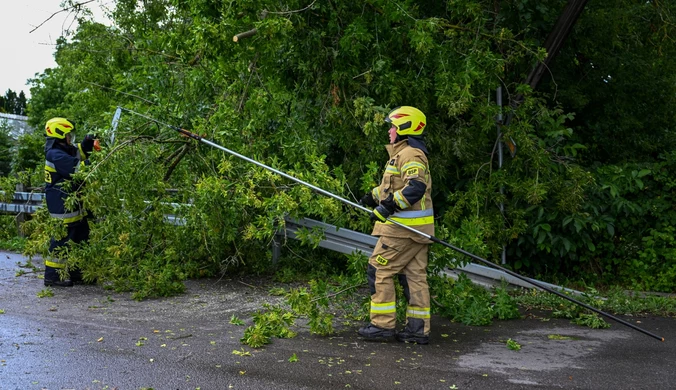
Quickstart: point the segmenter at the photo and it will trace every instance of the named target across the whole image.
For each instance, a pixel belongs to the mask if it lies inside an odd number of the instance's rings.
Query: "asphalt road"
[[[187,292],[181,296],[136,302],[127,294],[114,293],[97,286],[77,286],[65,289],[54,289],[54,297],[37,298],[37,293],[45,288],[34,273],[16,277],[17,263],[27,261],[18,254],[0,252],[0,330],[0,389],[217,389],[507,389],[676,389],[676,319],[622,317],[666,338],[661,342],[614,322],[610,329],[594,330],[570,324],[567,320],[554,319],[544,320],[541,315],[530,315],[521,320],[499,321],[488,327],[468,327],[435,316],[432,321],[433,333],[429,346],[422,346],[399,343],[365,343],[355,334],[360,324],[347,325],[334,337],[314,336],[302,325],[297,328],[298,336],[292,339],[276,340],[265,348],[253,349],[239,343],[245,327],[228,323],[233,314],[251,324],[251,316],[265,302],[276,302],[268,293],[269,287],[256,280],[214,279],[187,282]],[[510,338],[523,346],[518,352],[508,349],[505,342]],[[297,361],[288,361],[295,354]]]

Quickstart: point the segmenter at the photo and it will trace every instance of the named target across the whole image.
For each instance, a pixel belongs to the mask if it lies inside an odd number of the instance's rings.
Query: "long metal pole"
[[[508,274],[537,287],[583,307],[591,311],[606,317],[656,339],[664,342],[664,338],[656,335],[635,325],[614,316],[570,297],[564,294],[498,265],[437,238],[388,218],[387,220],[392,223],[405,229],[471,258],[480,262],[488,266],[496,268]],[[221,150],[246,161],[273,172],[300,184],[304,185],[320,193],[344,203],[370,213],[372,210],[350,201],[332,193],[278,170],[219,145],[185,129],[162,122],[131,110],[121,108],[128,112],[142,117],[173,129],[182,134],[203,143]]]
[[[496,91],[496,96],[497,104],[499,108],[499,112],[497,118],[497,131],[498,153],[498,159],[499,169],[502,169],[503,163],[503,147],[501,127],[502,122],[503,118],[502,111],[502,86],[499,86]],[[504,243],[502,246],[501,260],[501,264],[504,265],[506,264],[506,246]],[[504,202],[505,201],[501,200],[499,206],[500,213],[504,220]],[[504,196],[504,186],[501,185],[500,190],[500,194]]]

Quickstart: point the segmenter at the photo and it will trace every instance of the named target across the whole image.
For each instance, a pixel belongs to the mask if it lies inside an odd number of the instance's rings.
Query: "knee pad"
[[[376,269],[373,265],[369,264],[368,263],[367,273],[367,277],[370,290],[370,294],[373,295],[376,293],[375,285],[376,273]]]
[[[403,289],[404,295],[407,302],[410,302],[410,293],[407,276],[403,274],[398,274],[398,278],[399,282]]]

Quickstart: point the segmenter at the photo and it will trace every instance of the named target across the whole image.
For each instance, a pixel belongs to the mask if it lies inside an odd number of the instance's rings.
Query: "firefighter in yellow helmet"
[[[434,224],[431,194],[432,183],[427,156],[428,152],[422,135],[427,124],[425,115],[418,109],[410,106],[400,106],[390,112],[385,120],[391,125],[389,132],[390,144],[386,146],[389,156],[381,183],[361,199],[360,203],[374,208],[370,218],[376,222],[372,234],[379,238],[368,265],[367,275],[371,294],[370,323],[359,330],[358,334],[366,340],[373,341],[393,339],[421,344],[429,344],[430,320],[430,299],[427,281],[428,249],[431,240],[385,220],[388,218],[427,234],[434,235]],[[399,278],[408,304],[406,325],[403,331],[396,332],[396,296],[394,282],[395,275]]]
[[[48,120],[45,127],[45,194],[48,211],[52,217],[61,220],[66,224],[67,230],[66,237],[59,239],[52,237],[50,241],[49,252],[53,253],[58,248],[66,247],[70,242],[77,243],[88,241],[89,235],[89,227],[85,212],[78,203],[74,208],[66,208],[65,201],[72,191],[77,190],[71,186],[63,185],[72,180],[71,176],[79,170],[81,166],[89,164],[88,157],[97,146],[95,136],[86,135],[81,143],[75,144],[75,123],[68,119],[59,117]],[[58,254],[45,259],[44,286],[68,287],[73,286],[73,282],[81,281],[81,273],[77,270],[70,270],[70,279],[62,279],[59,270],[66,268],[65,260],[58,258]]]

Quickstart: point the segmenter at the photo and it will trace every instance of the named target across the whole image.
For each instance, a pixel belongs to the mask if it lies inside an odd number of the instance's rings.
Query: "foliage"
[[[493,310],[496,318],[500,320],[504,320],[520,318],[521,316],[520,312],[519,312],[516,300],[508,293],[504,285],[500,288],[496,288],[494,292],[494,303]]]
[[[673,150],[676,143],[674,128],[676,112],[672,109],[676,103],[676,43],[676,10],[674,2],[621,0],[599,0],[588,3],[569,40],[563,48],[559,58],[552,64],[551,73],[555,76],[544,81],[543,91],[555,93],[558,101],[577,116],[569,125],[575,128],[574,140],[586,146],[587,151],[579,156],[586,165],[595,163],[612,164],[653,161],[661,152]],[[567,85],[561,85],[563,79]]]
[[[605,298],[600,298],[598,291],[591,289],[582,295],[575,298],[600,310],[610,313],[638,316],[643,315],[651,315],[672,316],[676,315],[676,301],[673,297],[654,295],[636,296],[616,287],[604,293]],[[527,308],[537,308],[547,310],[553,310],[553,316],[571,319],[573,323],[594,328],[606,328],[610,326],[604,319],[593,312],[588,311],[561,298],[548,293],[532,290],[516,297],[519,304]]]
[[[5,121],[0,121],[0,177],[9,175],[11,169],[12,151],[14,144],[10,136],[9,132],[10,128]]]
[[[22,251],[25,245],[27,240],[20,234],[17,222],[17,216],[13,215],[4,215],[0,214],[0,249],[15,251]],[[0,203],[9,203],[13,197],[17,182],[16,178],[8,177],[0,177]]]
[[[24,116],[26,113],[27,99],[24,92],[20,91],[18,95],[14,90],[8,89],[4,96],[0,96],[0,112],[5,113]]]
[[[120,290],[134,290],[137,298],[180,293],[183,279],[244,270],[260,272],[268,267],[270,240],[286,218],[311,217],[365,232],[371,225],[365,215],[254,165],[185,138],[147,117],[191,130],[230,149],[344,197],[355,200],[378,181],[386,155],[381,145],[386,139],[383,117],[395,105],[414,104],[426,113],[438,237],[481,256],[496,260],[506,245],[510,267],[529,274],[563,278],[583,276],[602,283],[619,274],[623,283],[666,291],[673,288],[672,245],[668,237],[676,211],[662,207],[669,202],[671,185],[657,168],[668,169],[673,158],[662,152],[673,145],[674,53],[672,3],[598,0],[584,13],[569,42],[550,67],[554,78],[546,81],[541,94],[520,83],[533,65],[547,55],[541,47],[566,2],[461,0],[451,2],[370,0],[364,3],[278,2],[151,1],[117,0],[110,27],[82,20],[73,36],[57,40],[56,66],[31,80],[30,122],[38,128],[52,115],[75,119],[82,133],[97,133],[104,141],[104,152],[92,155],[92,164],[77,175],[87,185],[80,189],[81,200],[100,220],[92,225],[91,243],[68,251],[70,261],[91,276]],[[472,292],[447,309],[449,315],[470,323],[490,323],[494,314],[492,297]],[[501,84],[511,102],[501,110],[512,119],[501,131],[516,141],[518,152],[498,169],[495,118],[500,112],[492,92]],[[28,254],[45,254],[43,241],[53,233],[46,219],[36,218]],[[432,247],[432,271],[469,260],[444,248]],[[124,112],[113,137],[110,121],[117,105],[145,116]],[[300,231],[304,243],[316,247],[320,235],[312,231]],[[318,331],[329,330],[320,304],[316,313]],[[185,224],[176,227],[163,222],[165,214],[176,214]],[[257,34],[234,43],[231,36],[256,27]],[[439,281],[439,287],[466,293],[463,287]],[[660,213],[659,222],[641,217]]]
[[[15,151],[12,156],[11,165],[12,173],[19,178],[19,182],[28,187],[35,187],[44,186],[44,138],[41,132],[23,134],[17,139]]]
[[[30,119],[36,126],[56,114],[72,118],[87,132],[95,132],[110,140],[109,124],[113,107],[119,105],[166,122],[187,127],[233,149],[344,197],[349,183],[362,182],[361,168],[386,157],[379,143],[384,142],[383,112],[405,101],[415,101],[430,116],[430,144],[439,147],[435,162],[439,179],[458,158],[440,142],[461,130],[461,123],[474,122],[475,131],[454,136],[461,142],[485,141],[492,124],[482,118],[496,113],[494,104],[484,105],[482,95],[500,80],[506,64],[534,58],[536,49],[517,41],[479,16],[482,9],[463,5],[451,11],[452,19],[436,17],[446,12],[432,1],[424,7],[406,3],[405,9],[383,1],[370,2],[366,14],[360,6],[314,4],[307,13],[276,11],[261,21],[257,16],[262,9],[277,10],[276,3],[240,3],[232,7],[199,2],[152,1],[141,11],[134,1],[120,0],[113,15],[114,28],[84,21],[70,39],[60,39],[56,51],[57,67],[33,79]],[[112,143],[99,155],[92,156],[93,166],[80,175],[88,182],[81,197],[93,214],[105,216],[105,223],[94,225],[88,253],[69,252],[73,262],[83,257],[98,280],[111,281],[116,288],[138,290],[138,296],[163,295],[181,290],[172,285],[186,277],[206,275],[251,264],[251,259],[267,257],[265,246],[285,217],[313,216],[364,230],[369,221],[352,210],[347,212],[334,200],[315,196],[311,190],[201,145],[179,139],[169,130],[125,111]],[[187,221],[183,227],[163,226],[162,215],[174,211]],[[229,37],[255,26],[259,34],[234,45]],[[192,203],[192,207],[171,211],[162,203]],[[506,59],[494,52],[496,44],[512,52]],[[292,2],[287,7],[301,9],[306,5]],[[402,47],[395,55],[385,47]],[[440,192],[445,190],[445,180],[438,180]],[[482,31],[479,40],[474,39],[476,29]],[[136,184],[133,188],[127,185],[131,176]],[[166,188],[180,190],[167,195]]]
[[[507,348],[511,350],[518,351],[521,349],[521,345],[515,341],[510,338],[510,339],[507,340],[506,343]]]
[[[230,319],[228,323],[240,326],[245,324],[244,321],[243,321],[235,315],[233,314]]]
[[[589,327],[593,329],[605,328],[609,328],[611,325],[604,321],[598,314],[594,313],[584,313],[575,318],[574,318],[572,322],[579,325]]]
[[[0,238],[0,249],[15,252],[21,252],[24,248],[26,244],[26,239],[21,237],[13,236],[7,239]],[[15,230],[15,227],[7,226],[9,231]]]
[[[501,320],[519,318],[520,316],[515,300],[508,294],[504,288],[497,288],[493,296],[488,290],[474,285],[466,275],[461,273],[456,281],[444,276],[429,276],[429,282],[432,296],[436,296],[432,311],[455,321],[468,325],[479,326],[490,325],[494,317]]]
[[[269,343],[271,337],[286,338],[293,338],[296,334],[288,328],[294,324],[294,317],[292,313],[281,308],[269,305],[263,305],[268,310],[264,312],[259,311],[254,316],[254,324],[245,330],[241,342],[253,348],[257,348]]]
[[[333,315],[328,312],[329,302],[326,294],[327,284],[323,281],[312,280],[310,283],[311,292],[308,292],[306,288],[301,288],[289,293],[288,301],[293,311],[303,315],[307,315],[309,319],[310,331],[320,335],[329,335],[334,332],[332,323]],[[317,299],[311,299],[312,296],[317,296]]]
[[[673,207],[676,198],[674,193],[675,185],[672,173],[676,166],[676,153],[663,153],[654,163],[628,163],[614,166],[600,165],[595,167],[593,174],[596,178],[596,186],[588,191],[585,204],[576,212],[564,217],[543,207],[534,208],[531,218],[532,234],[520,237],[515,254],[525,259],[522,264],[539,273],[582,278],[588,283],[616,284],[644,290],[669,292],[673,291],[676,266],[673,235],[676,218]]]
[[[37,293],[37,297],[39,298],[52,297],[54,296],[54,293],[52,289],[50,288],[46,288],[41,290]]]
[[[573,340],[574,338],[569,336],[565,336],[556,334],[550,334],[549,336],[548,334],[548,339],[553,340]]]

